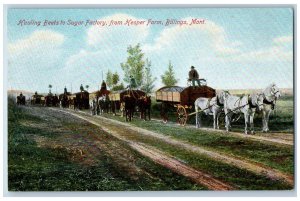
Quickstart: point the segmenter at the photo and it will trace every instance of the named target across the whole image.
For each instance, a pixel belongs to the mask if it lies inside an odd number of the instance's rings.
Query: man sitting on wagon
[[[189,72],[189,79],[187,80],[192,81],[192,84],[194,88],[195,86],[195,81],[197,82],[198,86],[201,86],[200,81],[204,79],[199,79],[199,75],[197,71],[194,66],[191,66],[191,70]]]
[[[64,91],[64,95],[67,95],[67,89],[65,85]]]
[[[81,83],[80,90],[82,93],[84,90],[84,88],[82,84]]]
[[[130,83],[127,88],[129,89],[133,89],[137,87],[137,85],[135,79],[131,74],[130,77],[130,81],[129,79]]]

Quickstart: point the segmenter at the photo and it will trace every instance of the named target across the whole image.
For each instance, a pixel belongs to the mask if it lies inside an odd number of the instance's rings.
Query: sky
[[[73,92],[79,91],[80,84],[89,85],[89,91],[97,90],[107,71],[118,72],[123,78],[123,73],[120,64],[126,61],[128,46],[140,43],[145,59],[148,58],[151,62],[151,71],[156,78],[155,89],[162,87],[161,76],[167,69],[169,61],[174,66],[175,74],[179,86],[187,86],[188,72],[191,66],[195,66],[201,78],[207,79],[208,86],[218,89],[249,89],[264,88],[271,83],[275,83],[281,88],[293,88],[293,10],[289,8],[184,8],[144,9],[140,8],[130,9],[126,8],[120,9],[102,8],[104,9],[8,9],[7,18],[7,54],[8,88],[42,92],[47,92],[49,83],[53,86],[52,91],[60,94],[65,86]],[[109,24],[111,20],[126,22],[127,18],[138,21],[162,21],[162,24],[131,26],[125,25],[113,26],[85,25],[87,20],[96,21],[105,21]],[[203,24],[181,25],[165,25],[166,19],[191,22],[195,19],[205,20]],[[44,20],[51,21],[65,21],[65,24],[43,26]],[[82,25],[74,26],[76,22],[84,21]],[[19,23],[23,20],[30,24]],[[37,26],[38,21],[42,23]]]

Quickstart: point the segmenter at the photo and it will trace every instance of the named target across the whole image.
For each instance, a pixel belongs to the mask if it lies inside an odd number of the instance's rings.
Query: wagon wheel
[[[178,122],[181,126],[185,126],[186,123],[188,118],[188,115],[184,106],[180,105],[178,105],[177,108]]]

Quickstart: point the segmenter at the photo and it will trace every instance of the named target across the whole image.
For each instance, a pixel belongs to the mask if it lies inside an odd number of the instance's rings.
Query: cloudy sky
[[[20,89],[24,90],[46,92],[49,84],[53,85],[54,92],[62,93],[64,85],[70,90],[72,85],[73,92],[78,91],[80,84],[89,85],[91,91],[97,89],[102,80],[102,72],[106,73],[108,69],[112,71],[118,71],[121,76],[124,75],[119,64],[126,61],[128,45],[133,45],[140,43],[146,58],[151,61],[153,74],[158,78],[155,84],[157,89],[162,86],[160,77],[167,68],[169,60],[174,65],[179,86],[185,86],[189,70],[191,65],[195,66],[201,77],[206,78],[210,87],[222,89],[263,88],[273,82],[282,88],[293,88],[293,10],[288,8],[193,8],[171,9],[107,9],[9,9],[7,23],[8,81],[8,89]],[[167,19],[172,19],[190,22],[194,18],[206,20],[204,24],[187,26],[172,25],[130,26],[77,26],[67,25],[68,21],[79,21],[94,20],[110,22],[112,20],[126,21],[126,19],[139,20],[161,20],[164,24]],[[52,21],[66,21],[65,25],[42,26],[45,20]],[[32,25],[18,25],[21,19],[31,23],[41,21],[40,26]]]

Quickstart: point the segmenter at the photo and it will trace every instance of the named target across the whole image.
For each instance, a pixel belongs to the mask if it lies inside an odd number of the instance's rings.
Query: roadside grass
[[[294,150],[292,146],[281,145],[277,145],[264,142],[260,142],[249,139],[241,138],[235,136],[223,134],[218,132],[198,130],[193,128],[175,126],[171,124],[163,124],[162,122],[150,121],[144,121],[135,118],[132,122],[129,122],[129,124],[149,130],[169,136],[173,137],[180,140],[186,141],[197,146],[197,145],[213,151],[221,152],[231,155],[247,159],[252,161],[261,163],[273,168],[277,169],[290,174],[294,174]],[[106,115],[103,116],[110,118],[123,122],[125,122],[125,118],[118,116]]]
[[[169,170],[164,168],[141,156],[133,150],[132,152],[136,158],[135,164],[149,173],[149,176],[145,175],[141,178],[135,179],[130,178],[115,164],[114,160],[104,153],[100,153],[100,162],[92,166],[83,165],[70,160],[70,155],[65,149],[59,148],[54,149],[52,148],[39,147],[37,143],[28,135],[47,136],[48,141],[55,138],[59,135],[55,131],[43,129],[38,129],[31,126],[24,126],[20,124],[23,120],[39,123],[46,123],[51,124],[51,122],[42,119],[25,113],[20,107],[16,107],[13,103],[9,101],[8,112],[8,183],[9,191],[105,191],[140,190],[206,190],[205,187],[197,185],[185,178]],[[68,124],[75,129],[82,128],[84,125],[75,122]],[[87,127],[93,129],[89,123]]]

